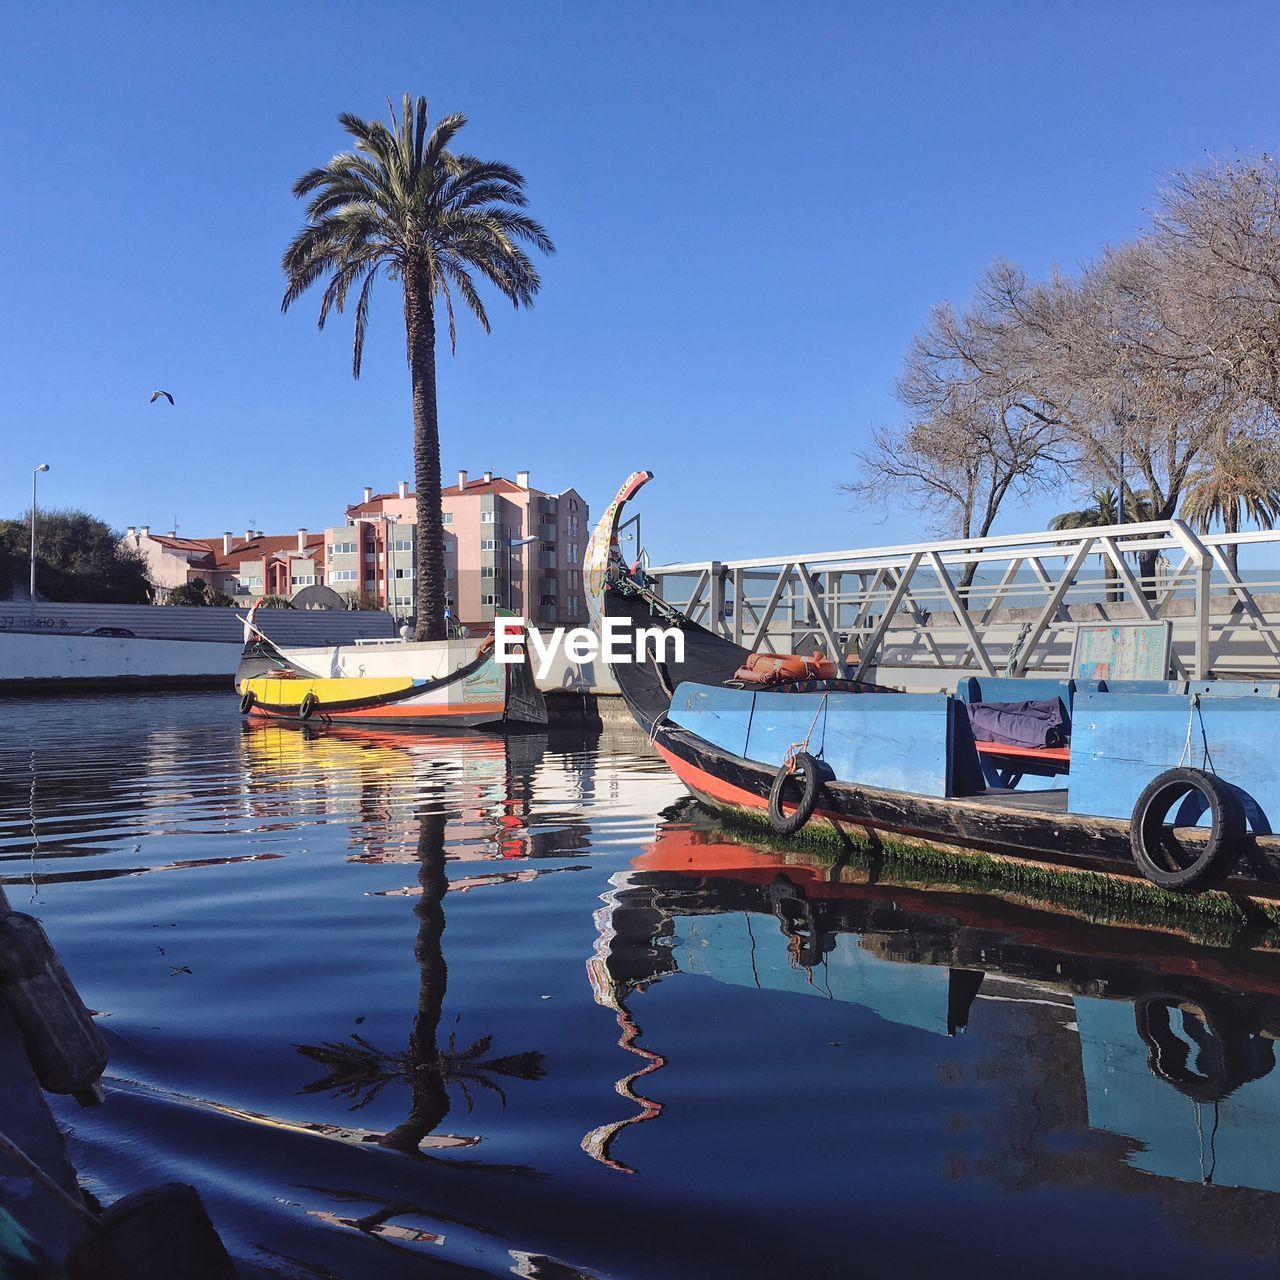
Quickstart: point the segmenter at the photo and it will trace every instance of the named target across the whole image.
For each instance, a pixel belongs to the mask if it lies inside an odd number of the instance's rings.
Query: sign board
[[[1071,662],[1071,676],[1078,680],[1164,680],[1168,678],[1172,640],[1172,623],[1166,620],[1154,622],[1111,624],[1083,624],[1076,629]]]

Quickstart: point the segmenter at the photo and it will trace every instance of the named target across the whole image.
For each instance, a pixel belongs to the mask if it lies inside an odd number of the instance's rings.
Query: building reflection
[[[632,1107],[586,1136],[583,1149],[612,1167],[626,1169],[624,1133],[629,1126],[659,1119],[664,1046],[645,1042],[629,1007],[633,994],[678,976],[860,1005],[886,1021],[939,1037],[939,1087],[980,1085],[981,1106],[971,1089],[956,1088],[955,1132],[984,1128],[989,1155],[973,1156],[974,1142],[960,1143],[944,1157],[948,1179],[984,1178],[1014,1193],[1045,1183],[1094,1186],[1101,1175],[1117,1185],[1150,1191],[1154,1174],[1191,1229],[1220,1235],[1222,1199],[1204,1202],[1199,1186],[1213,1186],[1219,1198],[1280,1192],[1280,1166],[1272,1154],[1280,1129],[1280,1074],[1275,1071],[1275,1040],[1280,1037],[1280,953],[1202,946],[1176,932],[1135,925],[1089,923],[1064,910],[976,893],[882,882],[867,867],[832,867],[755,847],[683,809],[665,819],[654,843],[611,881],[588,970],[596,1000],[616,1013],[624,1050],[644,1058],[616,1086]],[[1233,1231],[1271,1234],[1260,1218]],[[945,1040],[966,1036],[965,1053],[948,1053]]]

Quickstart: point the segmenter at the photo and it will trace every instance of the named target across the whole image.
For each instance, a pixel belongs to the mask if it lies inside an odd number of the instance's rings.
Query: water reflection
[[[755,848],[681,805],[648,848],[610,882],[588,971],[597,1001],[617,1011],[622,1046],[647,1064],[619,1079],[617,1089],[637,1110],[588,1133],[583,1148],[610,1167],[631,1170],[614,1145],[626,1127],[660,1117],[662,1104],[637,1092],[636,1083],[667,1062],[665,1045],[641,1043],[631,997],[677,977],[858,1005],[891,1023],[947,1038],[967,1033],[984,1041],[971,1080],[989,1072],[1002,1081],[1002,1161],[977,1171],[958,1161],[949,1175],[1054,1181],[1069,1165],[1054,1134],[1094,1132],[1124,1138],[1127,1166],[1168,1178],[1280,1192],[1280,1165],[1270,1154],[1280,1130],[1280,1078],[1275,1073],[1275,1041],[1280,1035],[1280,955],[1200,947],[1184,937],[1148,928],[1092,925],[1068,913],[984,895],[883,883],[864,866],[831,867]],[[1011,1042],[1025,1055],[1017,1070],[1001,1060]],[[960,1067],[950,1085],[965,1081]]]
[[[23,704],[0,736],[0,874],[38,895],[38,911],[112,1042],[106,1107],[62,1114],[80,1173],[104,1201],[164,1178],[197,1182],[247,1275],[416,1277],[445,1267],[493,1275],[651,1277],[845,1274],[853,1249],[868,1274],[926,1274],[942,1260],[964,1258],[990,1275],[1168,1272],[1230,1265],[1233,1277],[1264,1273],[1280,1255],[1280,1164],[1273,1155],[1280,1117],[1280,955],[1196,941],[1153,923],[1089,923],[1068,909],[909,878],[851,860],[835,868],[730,834],[686,805],[643,735],[452,739],[242,724],[224,698],[179,697]]]
[[[417,1010],[405,1053],[383,1051],[355,1032],[348,1041],[296,1046],[299,1053],[325,1066],[326,1075],[306,1086],[307,1093],[326,1092],[349,1099],[353,1111],[370,1104],[391,1081],[409,1084],[411,1102],[407,1119],[377,1139],[381,1144],[406,1152],[418,1152],[450,1112],[450,1087],[458,1088],[471,1111],[474,1104],[471,1088],[489,1089],[506,1105],[506,1094],[497,1082],[501,1077],[535,1081],[544,1076],[544,1054],[534,1051],[498,1056],[490,1055],[493,1037],[486,1034],[463,1048],[453,1032],[443,1047],[438,1040],[448,974],[442,943],[445,926],[444,897],[450,886],[445,871],[446,814],[436,811],[421,815],[417,851],[420,893],[413,909],[419,921],[414,953],[420,976]],[[473,1145],[478,1139],[445,1139],[441,1145]]]

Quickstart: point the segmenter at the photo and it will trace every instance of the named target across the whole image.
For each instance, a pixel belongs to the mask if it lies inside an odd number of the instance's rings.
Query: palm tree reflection
[[[414,951],[420,974],[418,1005],[406,1052],[386,1052],[355,1033],[348,1041],[296,1046],[298,1052],[323,1066],[326,1074],[303,1088],[306,1093],[327,1092],[350,1100],[352,1111],[368,1105],[392,1082],[409,1084],[411,1100],[406,1120],[377,1139],[381,1144],[406,1152],[416,1152],[451,1111],[450,1087],[457,1087],[471,1112],[474,1086],[494,1092],[505,1106],[506,1096],[498,1079],[538,1080],[545,1074],[543,1054],[534,1051],[490,1057],[491,1035],[460,1048],[454,1032],[441,1047],[439,1029],[447,983],[447,968],[442,943],[445,924],[443,901],[449,885],[445,872],[446,814],[437,810],[421,814],[417,849],[420,894],[414,910],[419,922]]]

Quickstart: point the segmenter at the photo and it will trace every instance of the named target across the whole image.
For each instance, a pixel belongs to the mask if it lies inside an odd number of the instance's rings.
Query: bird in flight
[[[162,390],[155,390],[151,395],[149,403],[154,403],[162,397],[167,398],[170,404],[174,406],[174,397],[170,392]]]

